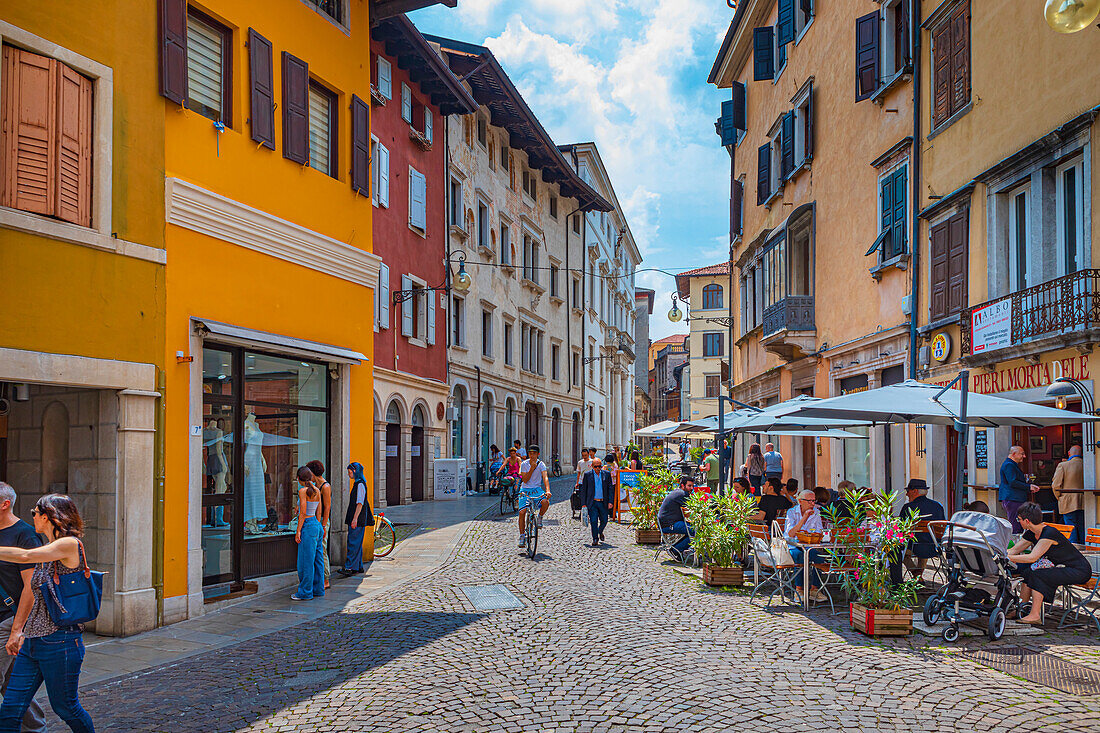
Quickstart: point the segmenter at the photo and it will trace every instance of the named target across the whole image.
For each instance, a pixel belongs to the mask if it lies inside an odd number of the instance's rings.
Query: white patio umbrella
[[[666,420],[661,422],[650,425],[635,431],[635,435],[640,437],[657,438],[665,438],[683,425],[680,421],[670,421]]]
[[[835,397],[790,404],[776,411],[780,416],[793,419],[809,418],[826,420],[847,419],[877,424],[916,423],[954,426],[958,422],[964,422],[971,427],[988,428],[1011,426],[1041,427],[1099,420],[1099,417],[984,394],[968,393],[963,407],[963,390],[949,389],[912,380],[907,380],[897,384]]]
[[[796,431],[840,429],[870,425],[868,420],[827,417],[809,417],[799,413],[791,414],[794,408],[821,402],[821,398],[800,395],[781,403],[760,409],[742,409],[725,413],[723,420],[724,429],[739,433],[744,432],[778,434],[783,430],[792,430]],[[713,416],[692,424],[712,433],[719,428],[718,416]]]

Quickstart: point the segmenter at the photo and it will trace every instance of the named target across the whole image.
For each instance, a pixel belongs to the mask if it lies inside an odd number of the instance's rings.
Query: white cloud
[[[643,260],[662,250],[657,245],[660,223],[660,198],[658,194],[639,185],[628,197],[619,196],[619,200]]]

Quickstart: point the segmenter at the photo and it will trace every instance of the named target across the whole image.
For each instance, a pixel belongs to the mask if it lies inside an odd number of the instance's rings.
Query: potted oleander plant
[[[832,565],[844,568],[841,576],[843,588],[850,598],[850,624],[853,629],[875,636],[911,634],[912,629],[912,607],[917,601],[918,581],[910,579],[895,585],[891,583],[889,566],[891,556],[901,557],[905,546],[914,538],[914,528],[921,516],[911,510],[906,516],[894,517],[892,511],[896,492],[876,495],[861,491],[848,494],[844,500],[847,511],[839,511],[836,506],[826,508],[822,513],[831,526],[831,540],[837,546],[826,550]]]
[[[747,527],[757,510],[756,498],[751,495],[731,491],[721,496],[708,496],[703,492],[693,492],[687,502],[686,508],[693,531],[692,549],[702,561],[704,583],[710,586],[728,586],[741,585],[744,581],[743,557],[750,540]]]
[[[657,517],[664,498],[676,484],[676,480],[671,472],[663,468],[657,468],[641,476],[637,485],[632,492],[631,523],[635,531],[636,544],[655,545],[660,543],[660,532],[657,521]]]

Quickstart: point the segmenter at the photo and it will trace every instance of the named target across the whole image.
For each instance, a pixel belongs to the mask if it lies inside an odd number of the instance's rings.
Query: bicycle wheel
[[[518,512],[518,495],[515,487],[514,486],[509,489],[510,504],[512,513]]]
[[[396,533],[393,526],[388,519],[383,517],[376,525],[374,535],[374,557],[386,557],[394,549],[396,542]]]
[[[508,504],[508,496],[510,492],[505,486],[500,489],[499,510],[501,517],[505,514],[506,507]]]
[[[527,523],[527,554],[529,558],[534,558],[537,550],[538,532],[538,523],[533,513],[529,512]]]

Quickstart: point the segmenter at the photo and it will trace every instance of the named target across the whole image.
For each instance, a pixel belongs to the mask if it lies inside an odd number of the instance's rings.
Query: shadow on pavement
[[[245,727],[329,689],[345,685],[349,681],[483,618],[482,614],[445,612],[371,612],[336,614],[325,618],[323,623],[311,622],[125,678],[81,690],[81,700],[99,730],[124,731],[231,731]],[[64,730],[64,725],[49,711],[50,730]],[[351,704],[360,712],[366,700],[355,700]],[[170,726],[164,711],[172,711]]]

